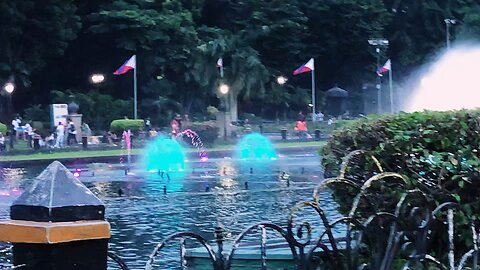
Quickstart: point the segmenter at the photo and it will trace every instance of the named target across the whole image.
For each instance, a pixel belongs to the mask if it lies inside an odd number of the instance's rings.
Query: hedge
[[[7,126],[4,124],[0,122],[0,132],[4,135],[6,134],[7,130]]]
[[[110,125],[110,130],[115,133],[117,134],[121,134],[124,130],[130,130],[135,133],[141,130],[143,130],[144,126],[144,120],[142,119],[120,119],[118,120],[113,120]]]
[[[445,202],[458,202],[465,214],[455,218],[456,226],[465,226],[457,232],[460,240],[458,252],[463,251],[468,244],[468,220],[480,221],[480,110],[462,110],[461,111],[433,112],[429,111],[361,119],[335,132],[329,141],[320,151],[326,177],[337,176],[343,158],[354,150],[364,150],[366,154],[351,160],[346,170],[346,178],[360,185],[372,176],[379,173],[374,162],[366,157],[371,156],[376,157],[384,171],[400,173],[407,181],[407,185],[391,184],[392,185],[380,184],[370,190],[369,194],[379,204],[377,209],[393,212],[400,195],[408,189],[419,189],[425,193],[431,201],[428,203],[422,202],[424,207],[431,209]],[[353,193],[344,187],[334,186],[333,191],[342,211],[346,211],[351,205]],[[445,247],[445,239],[433,239],[438,248]]]

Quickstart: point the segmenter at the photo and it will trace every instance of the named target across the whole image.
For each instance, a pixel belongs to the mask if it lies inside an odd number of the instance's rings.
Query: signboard
[[[50,107],[50,111],[52,128],[56,126],[59,122],[61,122],[65,125],[66,125],[68,113],[68,108],[67,104],[51,104]]]

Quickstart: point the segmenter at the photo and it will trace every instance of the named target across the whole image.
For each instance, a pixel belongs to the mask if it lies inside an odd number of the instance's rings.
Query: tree
[[[2,0],[0,3],[0,26],[0,34],[2,38],[0,45],[0,51],[2,56],[0,60],[0,78],[4,80],[8,78],[15,79],[17,85],[30,86],[30,75],[35,71],[40,69],[45,66],[48,61],[58,56],[63,54],[70,41],[74,39],[81,26],[80,19],[75,13],[77,7],[73,4],[73,0],[54,0],[36,1],[32,0],[14,1]]]
[[[472,1],[466,0],[462,9],[463,16],[462,20],[462,24],[460,25],[459,38],[463,40],[480,40],[480,4]]]

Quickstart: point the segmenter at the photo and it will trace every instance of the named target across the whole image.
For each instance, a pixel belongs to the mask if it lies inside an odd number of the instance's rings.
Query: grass
[[[29,154],[6,156],[0,156],[0,162],[13,161],[20,161],[43,160],[50,160],[70,158],[89,158],[94,157],[117,156],[121,156],[126,154],[126,151],[121,149],[116,149],[114,150],[94,150],[79,151],[63,152],[41,153]],[[274,143],[275,148],[303,147],[316,146],[321,147],[326,143],[323,141],[310,141],[308,142],[288,142]],[[205,149],[208,151],[212,151],[233,150],[234,145],[221,145],[214,147]],[[143,149],[132,149],[132,155],[138,155],[143,153]],[[187,152],[196,152],[196,149],[187,149]]]

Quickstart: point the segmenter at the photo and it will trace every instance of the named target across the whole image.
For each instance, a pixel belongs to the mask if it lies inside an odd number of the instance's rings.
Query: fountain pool
[[[226,237],[232,239],[250,224],[265,220],[285,225],[290,208],[297,202],[310,199],[314,188],[323,179],[318,157],[313,149],[311,152],[300,151],[278,156],[270,165],[270,171],[263,170],[242,172],[239,168],[237,162],[228,157],[224,158],[210,158],[206,161],[200,161],[197,156],[185,161],[185,178],[180,182],[159,173],[143,174],[141,165],[133,166],[127,174],[121,165],[111,164],[87,164],[79,173],[79,179],[106,204],[106,215],[112,229],[112,237],[110,241],[110,249],[116,252],[124,259],[131,269],[143,269],[150,253],[158,242],[175,232],[188,230],[200,233],[208,239],[213,239],[213,228],[219,223],[223,224],[227,233]],[[5,168],[0,171],[0,218],[8,218],[10,204],[19,196],[21,192],[44,167]],[[173,269],[174,261],[178,260],[178,248],[173,248],[161,256],[158,269]],[[336,204],[332,202],[329,193],[324,193],[322,203],[332,219],[337,217]],[[321,226],[317,215],[306,212],[301,221],[310,220],[316,226]],[[290,178],[280,177],[282,172],[288,173]]]

